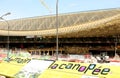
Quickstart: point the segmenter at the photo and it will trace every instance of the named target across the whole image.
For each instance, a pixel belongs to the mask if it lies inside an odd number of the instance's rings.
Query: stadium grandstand
[[[105,53],[111,57],[114,57],[115,55],[115,51],[119,56],[120,52],[120,8],[114,8],[110,9],[106,9],[98,10],[83,12],[68,13],[64,14],[59,14],[58,17],[58,22],[59,28],[58,26],[59,53],[64,54],[90,54],[94,55],[98,54]],[[16,50],[14,49],[22,49],[26,50],[33,55],[54,55],[56,51],[56,15],[49,15],[47,16],[41,16],[26,18],[17,19],[11,20],[7,20],[9,24],[9,25],[4,21],[0,21],[0,47],[3,48],[7,48],[8,43],[7,39],[9,35],[9,45],[11,50],[14,51]]]

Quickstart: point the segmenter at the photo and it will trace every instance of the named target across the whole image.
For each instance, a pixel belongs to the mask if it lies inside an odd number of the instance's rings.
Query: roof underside
[[[101,10],[95,11],[83,12],[75,13],[63,14],[59,14],[58,20],[59,19],[58,23],[59,27],[58,29],[59,37],[89,37],[106,36],[110,36],[120,34],[120,8],[118,8],[114,9]],[[9,35],[12,36],[35,36],[33,35],[40,36],[44,36],[55,37],[56,35],[56,16],[54,15],[50,15],[52,16],[45,16],[39,17],[27,18],[14,20],[10,20],[6,22],[5,21],[1,21],[0,24],[0,35],[8,35],[8,25],[9,27]]]

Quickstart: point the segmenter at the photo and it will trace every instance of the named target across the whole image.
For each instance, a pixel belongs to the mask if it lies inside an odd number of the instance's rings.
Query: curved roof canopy
[[[59,37],[93,37],[104,36],[108,36],[120,34],[120,8],[116,8],[114,9],[98,10],[94,11],[82,12],[73,13],[63,14],[59,14],[58,19],[58,25],[59,23],[58,31]],[[7,20],[7,22],[5,21],[0,21],[0,35],[8,35],[8,25],[9,27],[9,35],[12,36],[42,36],[55,37],[56,35],[56,17],[55,15],[52,15],[48,16],[35,17],[29,18],[24,18],[12,20]],[[6,23],[8,22],[9,24]]]

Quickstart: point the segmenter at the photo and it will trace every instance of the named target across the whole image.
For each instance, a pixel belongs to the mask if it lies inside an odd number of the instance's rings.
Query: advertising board
[[[120,78],[120,72],[116,70],[120,70],[120,66],[114,66],[106,64],[98,64],[82,63],[68,62],[62,61],[57,61],[55,62],[48,67],[48,69],[43,72],[44,73],[40,75],[39,78],[48,78],[49,75],[49,78]]]

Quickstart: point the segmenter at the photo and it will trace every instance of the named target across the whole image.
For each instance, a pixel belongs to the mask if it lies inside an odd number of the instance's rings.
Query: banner
[[[42,74],[42,72],[50,66],[53,62],[53,61],[37,60],[32,60],[22,68],[15,76],[15,78],[38,78],[38,76]]]
[[[117,70],[120,70],[120,66],[113,66],[109,64],[111,63],[107,64],[97,64],[81,63],[69,62],[61,61],[57,61],[55,62],[49,66],[49,68],[43,72],[44,73],[40,75],[39,78],[120,78],[120,72]]]
[[[22,58],[20,59],[20,58],[15,61],[6,62],[4,61],[0,63],[0,78],[38,78],[39,74],[40,76],[42,72],[50,66],[53,62],[53,61],[38,60],[32,60],[27,63],[25,62],[28,61]]]
[[[7,78],[11,77],[9,78],[13,78],[16,73],[19,72],[24,65],[25,64],[20,64],[12,62],[6,62],[4,61],[0,63],[0,78],[5,78],[3,76],[7,77]]]
[[[102,64],[98,64],[82,63],[73,62],[57,61],[54,62],[54,61],[37,60],[32,60],[27,63],[11,61],[9,62],[1,62],[0,65],[0,77],[4,78],[5,75],[7,78],[11,77],[9,78],[120,78],[120,74],[119,69],[120,71],[120,66],[118,65],[111,65],[110,63]]]

